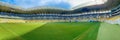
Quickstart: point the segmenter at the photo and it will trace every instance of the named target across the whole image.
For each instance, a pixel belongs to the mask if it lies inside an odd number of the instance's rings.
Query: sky
[[[10,4],[19,6],[25,8],[30,8],[40,6],[45,7],[43,6],[52,7],[57,7],[61,8],[68,9],[75,7],[79,5],[83,6],[94,5],[98,4],[96,5],[101,4],[102,4],[106,2],[108,0],[0,0],[0,1],[5,2]]]

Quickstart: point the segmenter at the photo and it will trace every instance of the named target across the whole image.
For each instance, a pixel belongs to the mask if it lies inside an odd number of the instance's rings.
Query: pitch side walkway
[[[98,34],[97,40],[120,40],[120,25],[112,24],[105,23],[101,23],[101,24]]]

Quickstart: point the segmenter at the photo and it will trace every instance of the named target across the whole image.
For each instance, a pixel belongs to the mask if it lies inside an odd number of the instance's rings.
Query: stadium
[[[0,2],[0,40],[120,40],[120,22],[120,0],[109,0],[103,4],[97,5],[92,5],[83,7],[79,7],[82,5],[79,5],[68,10],[68,9],[52,7],[38,7],[26,9],[22,8],[18,6],[9,4],[2,2]]]
[[[107,19],[112,17],[115,16],[119,15],[119,2],[118,4],[117,1],[113,2],[112,6],[110,5],[112,4],[108,3],[112,1],[109,1],[104,4],[99,5],[95,5],[83,7],[78,8],[80,7],[78,6],[73,8],[69,10],[64,9],[60,8],[48,7],[41,7],[35,8],[25,9],[21,8],[14,6],[16,7],[11,7],[14,5],[6,4],[1,2],[1,7],[0,5],[1,9],[0,8],[1,13],[0,11],[1,18],[14,19],[26,20],[33,21],[37,21],[41,20],[39,21],[46,20],[51,22],[53,21],[57,22],[58,20],[58,22],[61,21],[65,22],[64,21],[72,22],[79,21],[77,22],[82,21],[102,21],[107,20]],[[118,13],[116,13],[117,11]],[[109,7],[110,6],[112,7]]]

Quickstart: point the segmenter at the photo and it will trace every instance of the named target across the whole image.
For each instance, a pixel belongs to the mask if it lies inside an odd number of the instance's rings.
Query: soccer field
[[[114,38],[112,38],[114,36],[115,38],[116,36],[119,37],[118,35],[119,35],[120,31],[117,30],[120,30],[119,25],[111,25],[111,24],[107,24],[107,23],[100,23],[100,22],[77,22],[77,23],[76,22],[70,23],[69,22],[53,22],[53,23],[2,23],[0,24],[0,40],[109,40],[109,38],[111,38],[111,40],[114,39]],[[114,31],[112,31],[113,29],[112,28],[114,28],[114,30],[116,30],[118,32],[115,34],[115,37],[112,32]],[[113,36],[110,37],[107,37],[108,35],[111,35],[110,33],[112,33]],[[105,29],[108,29],[109,31],[104,32]],[[106,27],[107,25],[111,26],[111,28],[108,27]],[[120,38],[117,38],[117,40],[119,40]],[[106,33],[109,33],[107,36]],[[115,28],[113,26],[116,26]],[[118,28],[116,29],[116,28]],[[110,29],[112,29],[110,30]],[[105,35],[105,36],[104,35]],[[104,36],[104,37],[103,36]]]

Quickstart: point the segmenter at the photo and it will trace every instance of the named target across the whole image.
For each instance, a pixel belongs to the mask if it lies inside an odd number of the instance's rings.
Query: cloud
[[[42,5],[52,4],[55,3],[53,4],[58,4],[65,1],[61,0],[40,0],[39,3],[42,7]]]
[[[79,5],[80,6],[84,6],[93,5],[97,5],[102,4],[108,1],[106,0],[68,0],[68,1],[71,6],[71,8]]]
[[[11,4],[15,4],[15,5],[21,6],[26,8],[36,7],[36,6],[53,6],[53,5],[55,6],[58,7],[62,5],[62,6],[65,6],[65,9],[67,7],[67,8],[71,8],[77,6],[77,5],[80,5],[80,6],[93,5],[93,4],[102,4],[102,3],[105,3],[102,0],[2,0],[6,2],[12,3]],[[67,5],[66,7],[65,5]],[[66,4],[65,4],[66,3]],[[63,4],[63,5],[62,4]],[[64,5],[65,4],[65,5]]]
[[[52,5],[60,4],[60,3],[64,2],[63,0],[15,0],[15,4],[23,7],[25,7],[25,8],[36,7],[36,6],[47,6],[49,4],[49,7],[52,4]],[[57,5],[58,6],[58,5]],[[59,6],[60,6],[60,5]]]
[[[71,4],[72,7],[79,5],[80,5],[89,1],[91,0],[68,0],[69,4]]]

